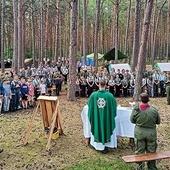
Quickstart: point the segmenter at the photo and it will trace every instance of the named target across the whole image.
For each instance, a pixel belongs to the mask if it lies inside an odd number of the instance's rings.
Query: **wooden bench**
[[[149,153],[143,154],[133,155],[123,156],[122,158],[125,162],[130,163],[135,163],[154,160],[166,159],[170,158],[170,151],[164,151],[166,152],[154,153]]]

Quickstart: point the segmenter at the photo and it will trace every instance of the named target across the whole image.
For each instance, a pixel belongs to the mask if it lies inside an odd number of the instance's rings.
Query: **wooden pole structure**
[[[39,101],[36,108],[33,112],[33,114],[28,128],[24,139],[24,145],[26,145],[31,132],[33,124],[33,122],[35,118],[35,116],[38,111],[39,105],[40,107]]]

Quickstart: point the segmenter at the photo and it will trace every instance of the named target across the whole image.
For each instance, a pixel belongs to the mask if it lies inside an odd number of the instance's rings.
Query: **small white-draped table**
[[[83,133],[85,138],[90,138],[90,144],[97,150],[104,150],[105,147],[116,148],[117,148],[117,136],[132,138],[134,138],[134,129],[135,125],[130,122],[130,116],[132,111],[130,108],[122,107],[117,107],[117,115],[115,119],[116,123],[116,126],[111,137],[110,142],[107,143],[106,142],[104,146],[102,143],[99,143],[94,141],[94,137],[91,132],[91,126],[88,117],[88,105],[85,105],[82,111],[81,115],[83,123]]]

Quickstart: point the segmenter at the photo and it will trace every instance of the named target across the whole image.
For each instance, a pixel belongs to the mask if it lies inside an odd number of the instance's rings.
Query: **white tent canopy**
[[[170,71],[170,63],[156,63],[154,67],[158,69],[158,70],[162,72],[165,71]]]
[[[123,70],[121,69],[127,70],[131,70],[130,66],[127,62],[126,64],[111,64],[109,69],[111,70],[113,67],[117,73],[117,71],[118,69]]]

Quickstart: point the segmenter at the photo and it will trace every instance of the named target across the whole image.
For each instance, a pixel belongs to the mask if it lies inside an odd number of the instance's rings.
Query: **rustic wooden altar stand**
[[[36,113],[38,112],[39,106],[42,114],[42,118],[44,127],[44,129],[49,129],[49,132],[47,137],[47,141],[46,150],[48,151],[50,150],[50,146],[52,137],[54,130],[55,126],[57,129],[57,133],[62,134],[63,132],[62,124],[61,119],[61,115],[60,111],[58,98],[54,96],[39,96],[38,99],[38,103],[36,108],[34,109],[32,117],[28,128],[24,139],[24,144],[25,146],[28,142],[28,139],[30,135],[32,129],[34,118],[35,120]]]

